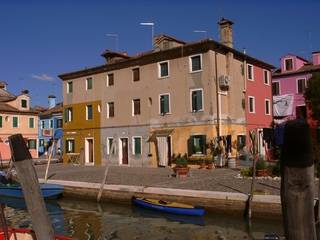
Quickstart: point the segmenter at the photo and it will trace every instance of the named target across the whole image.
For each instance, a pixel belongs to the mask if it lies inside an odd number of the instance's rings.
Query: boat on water
[[[59,198],[62,194],[64,189],[62,185],[54,184],[40,184],[40,187],[42,195],[44,199],[55,199]],[[24,198],[23,191],[20,185],[16,184],[10,185],[12,184],[7,184],[5,185],[1,184],[0,187],[0,196],[9,197],[20,198]]]
[[[137,205],[142,207],[159,211],[163,212],[176,214],[180,215],[199,216],[203,216],[205,212],[204,208],[176,202],[169,202],[161,200],[154,199],[140,198],[132,196],[132,202]]]
[[[8,236],[10,240],[33,240],[35,235],[32,229],[24,228],[8,228]],[[69,237],[56,235],[55,238],[55,240],[71,240],[73,239]],[[0,229],[0,240],[6,240],[4,231],[2,230],[4,229]]]

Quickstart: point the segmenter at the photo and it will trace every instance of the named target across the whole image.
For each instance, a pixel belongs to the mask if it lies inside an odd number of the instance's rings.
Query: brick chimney
[[[233,22],[227,19],[223,18],[221,18],[221,19],[218,23],[220,27],[220,42],[225,45],[231,48],[233,47],[233,43],[232,28]]]
[[[313,60],[312,59],[313,65],[320,65],[320,51],[315,51],[317,52],[312,52],[312,58]]]

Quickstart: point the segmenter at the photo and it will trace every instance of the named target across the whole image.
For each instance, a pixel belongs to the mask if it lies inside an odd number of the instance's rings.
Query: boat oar
[[[6,223],[6,219],[4,211],[5,205],[3,204],[1,204],[0,209],[1,207],[0,214],[0,218],[1,224],[3,231],[5,240],[9,240],[8,228]]]
[[[47,212],[42,194],[39,185],[38,179],[33,163],[31,155],[21,134],[16,134],[9,137],[9,141],[12,154],[12,160],[16,169],[19,181],[21,185],[23,192],[28,211],[31,216],[32,223],[36,236],[37,240],[54,240],[54,231]]]
[[[54,140],[52,145],[51,148],[47,164],[45,175],[45,182],[47,182],[48,174],[49,169],[52,156],[54,147],[55,147],[56,141],[57,140]]]

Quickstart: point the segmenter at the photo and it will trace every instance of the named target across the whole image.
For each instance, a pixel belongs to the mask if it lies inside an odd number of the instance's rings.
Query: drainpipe
[[[218,67],[217,60],[217,51],[215,51],[215,69],[216,87],[216,92],[217,110],[217,134],[219,138],[221,135],[221,95],[219,89],[218,71],[217,68]]]

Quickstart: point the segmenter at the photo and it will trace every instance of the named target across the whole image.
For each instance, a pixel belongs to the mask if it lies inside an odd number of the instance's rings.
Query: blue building
[[[57,140],[54,148],[52,158],[60,158],[62,155],[62,133],[63,117],[62,115],[63,107],[62,103],[56,104],[56,97],[51,94],[48,98],[48,109],[47,109],[39,114],[39,135],[38,133],[39,139],[39,147],[38,145],[39,156],[44,156],[48,157],[54,140]]]

